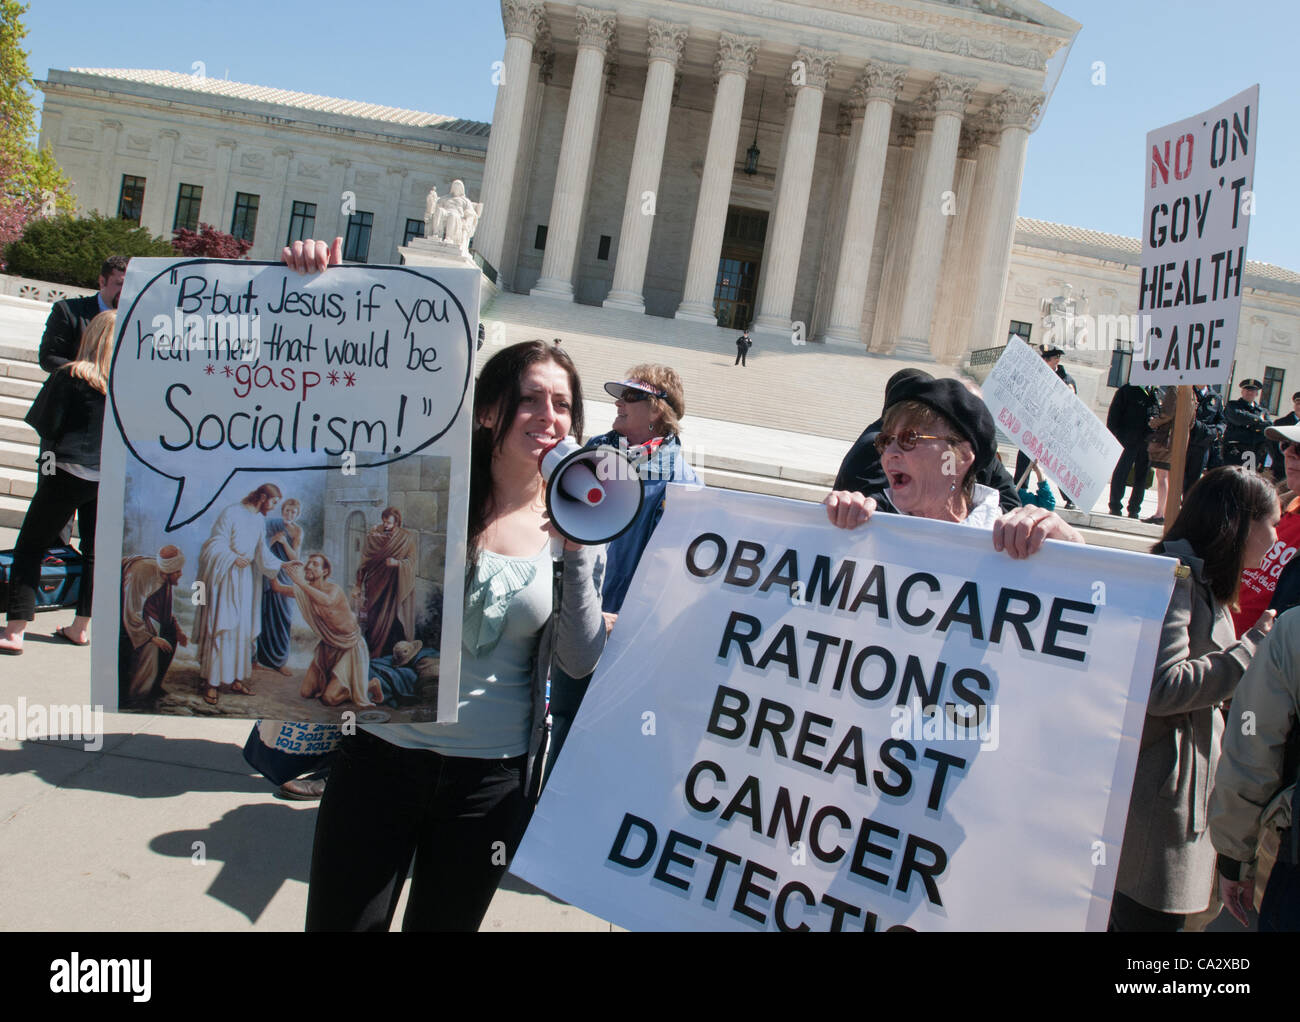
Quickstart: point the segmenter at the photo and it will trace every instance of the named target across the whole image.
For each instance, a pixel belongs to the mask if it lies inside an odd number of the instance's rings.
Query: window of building
[[[601,235],[599,241],[597,257],[598,260],[608,260],[612,237],[605,235]]]
[[[1274,367],[1266,367],[1263,378],[1264,390],[1261,399],[1261,405],[1274,415],[1278,414],[1282,391],[1282,386],[1285,373],[1283,369]]]
[[[534,246],[538,250],[544,250],[546,245],[547,231],[547,225],[538,225],[536,232]]]
[[[184,230],[195,231],[198,227],[203,188],[196,185],[181,183],[178,189],[177,203],[173,226],[173,231]]]
[[[373,212],[358,211],[351,214],[348,223],[343,254],[344,260],[362,263],[367,262],[373,222]]]
[[[255,239],[256,224],[260,197],[254,194],[244,193],[236,193],[235,205],[230,232],[236,239],[244,240],[252,243]]]
[[[421,219],[415,219],[411,218],[406,220],[403,245],[409,245],[412,239],[425,237],[425,222]]]
[[[1115,348],[1112,352],[1111,363],[1107,382],[1107,386],[1114,388],[1122,387],[1128,383],[1131,369],[1132,355],[1132,347],[1129,341],[1121,339],[1116,339]]]
[[[146,178],[123,174],[119,204],[118,217],[136,224],[140,223],[141,218]]]
[[[1032,331],[1032,324],[1025,322],[1012,320],[1010,323],[1009,336],[1018,336],[1022,339],[1029,344]]]
[[[292,214],[286,244],[290,244],[295,241],[303,241],[311,239],[313,235],[317,208],[316,204],[302,201],[294,201],[292,205]]]

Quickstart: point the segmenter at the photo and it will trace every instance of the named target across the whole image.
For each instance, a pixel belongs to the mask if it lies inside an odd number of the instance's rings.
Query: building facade
[[[956,363],[968,349],[995,344],[1028,132],[1042,111],[1047,60],[1069,42],[1079,25],[1035,0],[815,0],[797,5],[773,0],[609,0],[601,6],[502,0],[506,44],[492,127],[445,117],[161,71],[81,70],[49,72],[41,134],[73,179],[81,206],[127,216],[162,234],[202,220],[254,240],[253,257],[266,259],[291,237],[343,234],[350,260],[396,261],[398,247],[422,228],[425,195],[458,177],[485,206],[473,247],[510,291],[723,325]]]

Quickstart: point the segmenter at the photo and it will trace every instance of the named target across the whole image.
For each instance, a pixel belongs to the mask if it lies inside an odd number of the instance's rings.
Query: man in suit
[[[1109,502],[1109,513],[1114,516],[1122,515],[1124,498],[1130,472],[1134,480],[1128,503],[1128,517],[1138,519],[1147,484],[1147,474],[1149,466],[1147,442],[1151,432],[1147,422],[1158,411],[1160,402],[1158,388],[1135,385],[1130,383],[1122,386],[1116,390],[1108,410],[1106,427],[1121,444],[1122,451],[1111,478]]]
[[[95,316],[102,312],[117,308],[123,284],[128,258],[124,256],[110,256],[102,265],[98,283],[99,290],[97,294],[55,302],[46,323],[39,351],[39,364],[49,373],[75,359],[84,329]]]

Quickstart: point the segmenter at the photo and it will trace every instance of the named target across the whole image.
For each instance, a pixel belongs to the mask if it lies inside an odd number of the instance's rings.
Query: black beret
[[[983,401],[956,379],[913,379],[902,381],[891,390],[886,410],[892,405],[907,401],[919,402],[942,414],[972,445],[975,455],[975,465],[978,469],[988,463],[995,455],[995,429],[992,417]]]
[[[924,370],[914,367],[907,367],[893,374],[887,383],[885,389],[884,407],[888,407],[891,402],[891,394],[894,388],[910,379],[919,379],[930,380],[934,377]]]

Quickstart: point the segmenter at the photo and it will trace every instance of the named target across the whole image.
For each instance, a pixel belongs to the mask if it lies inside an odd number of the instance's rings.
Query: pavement
[[[102,747],[87,749],[83,741],[37,741],[10,730],[0,745],[0,930],[302,930],[316,804],[284,801],[241,758],[250,722],[107,713],[102,718]],[[721,473],[732,463],[764,463],[767,473],[789,479],[805,499],[824,492],[850,442],[878,412],[886,378],[907,362],[814,345],[755,347],[748,368],[734,367],[734,332],[699,326],[688,332],[667,321],[628,314],[618,337],[608,336],[609,321],[581,306],[550,306],[503,294],[485,315],[492,344],[560,333],[583,373],[588,435],[606,430],[614,412],[599,385],[643,360],[674,364],[685,380],[688,409],[684,432],[685,445]],[[72,620],[71,610],[39,614],[20,657],[0,657],[0,724],[9,707],[81,706],[89,696],[89,652],[52,638],[51,632]],[[486,930],[607,931],[617,928],[508,875],[483,922]],[[29,345],[42,317],[0,308],[1,341]],[[1126,537],[1136,544],[1149,543],[1153,527],[1139,527]],[[17,530],[0,527],[0,550],[13,547]],[[930,365],[931,372],[954,375],[956,370]],[[1142,512],[1153,512],[1153,494]]]

